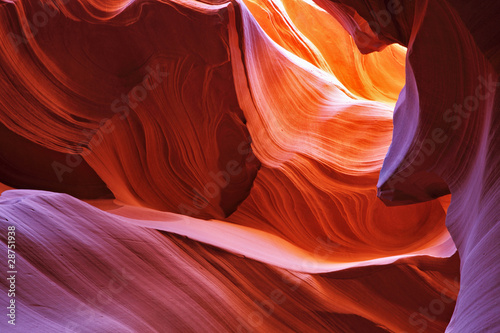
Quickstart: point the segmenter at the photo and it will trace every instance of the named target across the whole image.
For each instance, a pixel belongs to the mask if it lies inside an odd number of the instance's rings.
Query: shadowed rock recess
[[[453,0],[290,0],[176,1],[21,0],[0,2],[0,169],[1,281],[0,332],[394,332],[498,332],[500,305],[500,93],[500,2]]]

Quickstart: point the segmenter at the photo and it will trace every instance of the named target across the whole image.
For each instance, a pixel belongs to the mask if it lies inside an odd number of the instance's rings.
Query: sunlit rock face
[[[17,285],[15,326],[3,319],[1,331],[84,332],[289,332],[444,332],[477,332],[498,330],[498,241],[497,184],[498,156],[496,84],[499,60],[496,5],[478,8],[458,2],[278,1],[197,2],[193,1],[109,2],[81,0],[37,3],[29,1],[0,3],[0,88],[0,183],[0,216],[4,253],[8,247],[7,226],[16,226]],[[10,288],[8,280],[2,278],[2,287]]]
[[[356,15],[349,14],[345,24],[353,30],[358,45],[373,44],[372,39],[356,32],[363,31],[365,21],[383,44],[396,42],[408,48],[406,60],[406,83],[395,108],[393,140],[380,174],[378,196],[388,204],[400,204],[426,201],[450,192],[452,196],[446,223],[460,254],[462,282],[456,309],[448,331],[465,332],[497,331],[500,324],[498,317],[498,303],[488,300],[500,297],[499,268],[499,211],[497,207],[499,189],[498,174],[499,163],[498,114],[500,107],[498,96],[499,47],[500,31],[496,23],[500,10],[500,5],[491,3],[481,7],[462,1],[416,1],[411,5],[393,7],[394,2],[373,2],[341,1],[334,3],[320,0],[319,4],[332,13],[347,5],[363,18],[361,25]]]

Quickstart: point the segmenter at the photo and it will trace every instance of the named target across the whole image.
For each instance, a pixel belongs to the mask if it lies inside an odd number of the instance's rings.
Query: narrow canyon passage
[[[0,208],[2,259],[1,332],[495,332],[499,331],[499,181],[500,159],[498,78],[500,58],[499,4],[489,0],[479,5],[460,0],[367,1],[355,0],[112,1],[83,0],[19,1],[0,1]]]

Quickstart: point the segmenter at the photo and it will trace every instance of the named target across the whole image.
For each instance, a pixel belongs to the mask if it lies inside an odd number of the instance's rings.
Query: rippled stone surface
[[[16,225],[19,263],[16,330],[51,332],[154,332],[158,331],[263,332],[311,331],[320,332],[443,332],[494,331],[498,326],[498,208],[498,96],[498,6],[489,4],[479,7],[457,1],[289,1],[267,0],[223,2],[167,1],[105,2],[84,0],[36,3],[31,1],[0,2],[0,163],[2,244],[7,247],[7,226]],[[3,320],[0,328],[13,329]]]

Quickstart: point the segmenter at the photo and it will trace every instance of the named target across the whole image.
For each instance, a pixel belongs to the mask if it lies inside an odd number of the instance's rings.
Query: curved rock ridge
[[[373,1],[344,0],[129,1],[43,1],[0,2],[0,183],[0,220],[3,226],[17,226],[22,285],[33,285],[19,292],[19,322],[25,331],[59,332],[82,331],[159,332],[163,331],[258,332],[444,332],[472,332],[495,331],[500,325],[497,317],[500,288],[498,281],[498,156],[498,28],[495,22],[500,6],[488,3],[481,7],[457,0]],[[43,191],[10,190],[14,187],[69,193],[75,197]],[[49,302],[65,304],[57,314]]]
[[[489,301],[500,297],[500,285],[497,278],[499,270],[499,211],[496,204],[498,198],[499,141],[499,73],[500,29],[497,23],[500,7],[497,2],[488,2],[483,6],[463,1],[414,1],[405,3],[394,1],[329,1],[317,0],[317,4],[329,11],[343,17],[358,45],[388,44],[396,42],[407,47],[406,82],[395,109],[393,139],[380,174],[378,196],[388,204],[402,204],[426,201],[448,193],[452,195],[446,223],[460,254],[462,283],[456,309],[447,331],[454,332],[486,332],[499,330],[498,303]]]
[[[195,219],[151,210],[149,214],[137,214],[137,208],[124,209],[105,201],[95,202],[101,210],[67,195],[41,191],[11,190],[0,195],[0,219],[2,228],[10,223],[16,225],[17,251],[18,285],[23,287],[15,298],[18,311],[18,330],[44,332],[84,332],[107,331],[138,332],[185,331],[228,332],[305,331],[328,332],[361,332],[414,331],[416,316],[422,304],[429,305],[436,299],[444,299],[446,306],[426,326],[428,332],[442,332],[451,314],[458,287],[456,278],[458,259],[456,255],[449,259],[438,259],[427,256],[412,257],[381,265],[321,274],[311,274],[285,269],[234,255],[186,238],[158,232],[154,223],[154,214],[162,214],[160,224],[167,228],[177,220],[192,219],[192,224],[184,223],[184,227],[194,226]],[[279,261],[286,260],[270,242],[266,253]],[[237,227],[244,237],[253,237],[245,228]],[[245,250],[250,249],[243,241],[236,245]],[[2,232],[2,247],[6,252],[6,238]],[[101,209],[119,213],[123,216],[107,213]],[[225,241],[232,242],[235,238],[225,237]],[[6,328],[5,321],[1,321],[0,328]],[[7,287],[6,280],[2,278],[2,286]],[[147,220],[137,220],[135,214]],[[221,233],[215,227],[212,232]]]
[[[345,33],[339,32],[342,44],[315,47],[316,58],[329,54],[330,69],[305,60],[281,47],[270,39],[243,3],[216,5],[181,3],[132,4],[119,14],[104,18],[78,10],[79,3],[64,6],[59,14],[25,44],[19,45],[11,64],[34,48],[41,60],[52,54],[54,71],[69,80],[66,87],[58,80],[59,89],[74,89],[94,107],[75,106],[62,110],[30,111],[41,115],[49,135],[44,135],[43,126],[19,120],[23,112],[5,112],[2,119],[10,129],[46,147],[67,151],[80,150],[85,162],[77,155],[67,155],[65,160],[51,163],[64,189],[67,177],[87,163],[104,182],[118,200],[124,203],[204,218],[222,218],[232,213],[249,193],[250,187],[255,184],[254,195],[228,221],[260,229],[284,238],[307,251],[313,251],[321,237],[345,248],[335,254],[337,261],[343,256],[353,260],[366,260],[415,252],[442,242],[447,233],[443,225],[444,212],[439,202],[409,208],[387,209],[374,196],[376,179],[390,140],[392,110],[386,103],[396,88],[383,86],[394,73],[375,75],[369,65],[376,61],[357,52]],[[348,63],[343,54],[361,58],[364,64],[353,76],[359,82],[364,77],[376,77],[380,79],[369,92],[352,89],[355,84],[345,79],[352,67],[342,71],[342,65]],[[400,63],[402,53],[386,52],[377,56],[378,63]],[[67,63],[55,56],[55,50],[67,46],[77,60]],[[305,3],[307,9],[330,24],[330,29],[343,30],[316,7]],[[178,38],[178,29],[184,26],[193,33],[203,31],[195,40]],[[47,35],[64,24],[66,32],[58,39],[48,42]],[[386,88],[388,93],[376,101],[356,98],[364,94],[375,96]],[[268,169],[258,182],[253,182],[261,162]],[[79,37],[88,30],[82,42],[63,42],[75,33]],[[400,215],[413,216],[394,228]],[[65,98],[64,91],[55,95],[52,104]],[[71,124],[59,120],[57,112],[71,119]],[[284,187],[291,192],[288,200],[283,201]],[[67,135],[76,128],[81,130],[75,138]],[[43,182],[34,180],[33,187],[42,188]],[[289,37],[289,44],[298,42],[298,37]],[[67,131],[52,130],[63,125],[68,127]],[[71,141],[67,147],[60,147],[63,141]],[[154,26],[167,31],[160,35]],[[97,77],[97,85],[87,83]],[[77,103],[79,98],[71,98],[70,103]],[[299,47],[291,50],[302,55]],[[46,84],[56,89],[54,81]],[[295,204],[304,208],[293,210]],[[345,85],[335,75],[344,78]],[[85,131],[77,126],[89,126]],[[162,17],[169,17],[168,25]],[[28,104],[24,116],[28,118]],[[126,45],[134,45],[134,51]]]
[[[326,72],[333,75],[352,93],[365,99],[385,102],[391,104],[395,103],[404,83],[404,72],[405,48],[395,44],[389,46],[380,52],[363,55],[358,49],[347,31],[343,29],[340,22],[312,2],[302,1],[243,1],[259,25],[271,39],[282,47]]]
[[[387,208],[375,197],[377,177],[388,147],[392,130],[390,106],[380,102],[357,99],[335,76],[316,67],[279,46],[265,34],[244,4],[239,4],[234,11],[234,19],[229,22],[235,26],[230,37],[234,72],[238,97],[245,113],[254,151],[263,166],[256,179],[251,195],[228,220],[276,233],[310,251],[314,250],[320,237],[345,248],[337,254],[359,260],[373,259],[378,255],[394,255],[417,251],[442,238],[447,232],[442,224],[445,216],[442,205],[437,201],[399,209]],[[407,216],[403,222],[397,216]]]
[[[116,197],[125,202],[165,210],[187,213],[201,217],[223,217],[231,214],[247,195],[260,164],[253,156],[245,119],[235,93],[229,53],[227,48],[228,36],[224,7],[197,4],[159,3],[116,3],[116,7],[105,7],[111,16],[104,18],[92,12],[104,9],[99,3],[87,2],[41,4],[21,1],[2,5],[2,27],[1,58],[3,73],[0,119],[9,130],[47,148],[71,155],[53,161],[51,178],[57,177],[59,191],[73,186],[73,182],[66,180],[88,164],[106,184]],[[45,179],[32,179],[32,187],[48,189]],[[4,182],[14,186],[26,186],[21,182],[5,177]],[[27,21],[40,17],[48,19],[45,25]],[[194,38],[181,38],[180,31],[190,34]],[[123,13],[110,14],[120,9]]]

